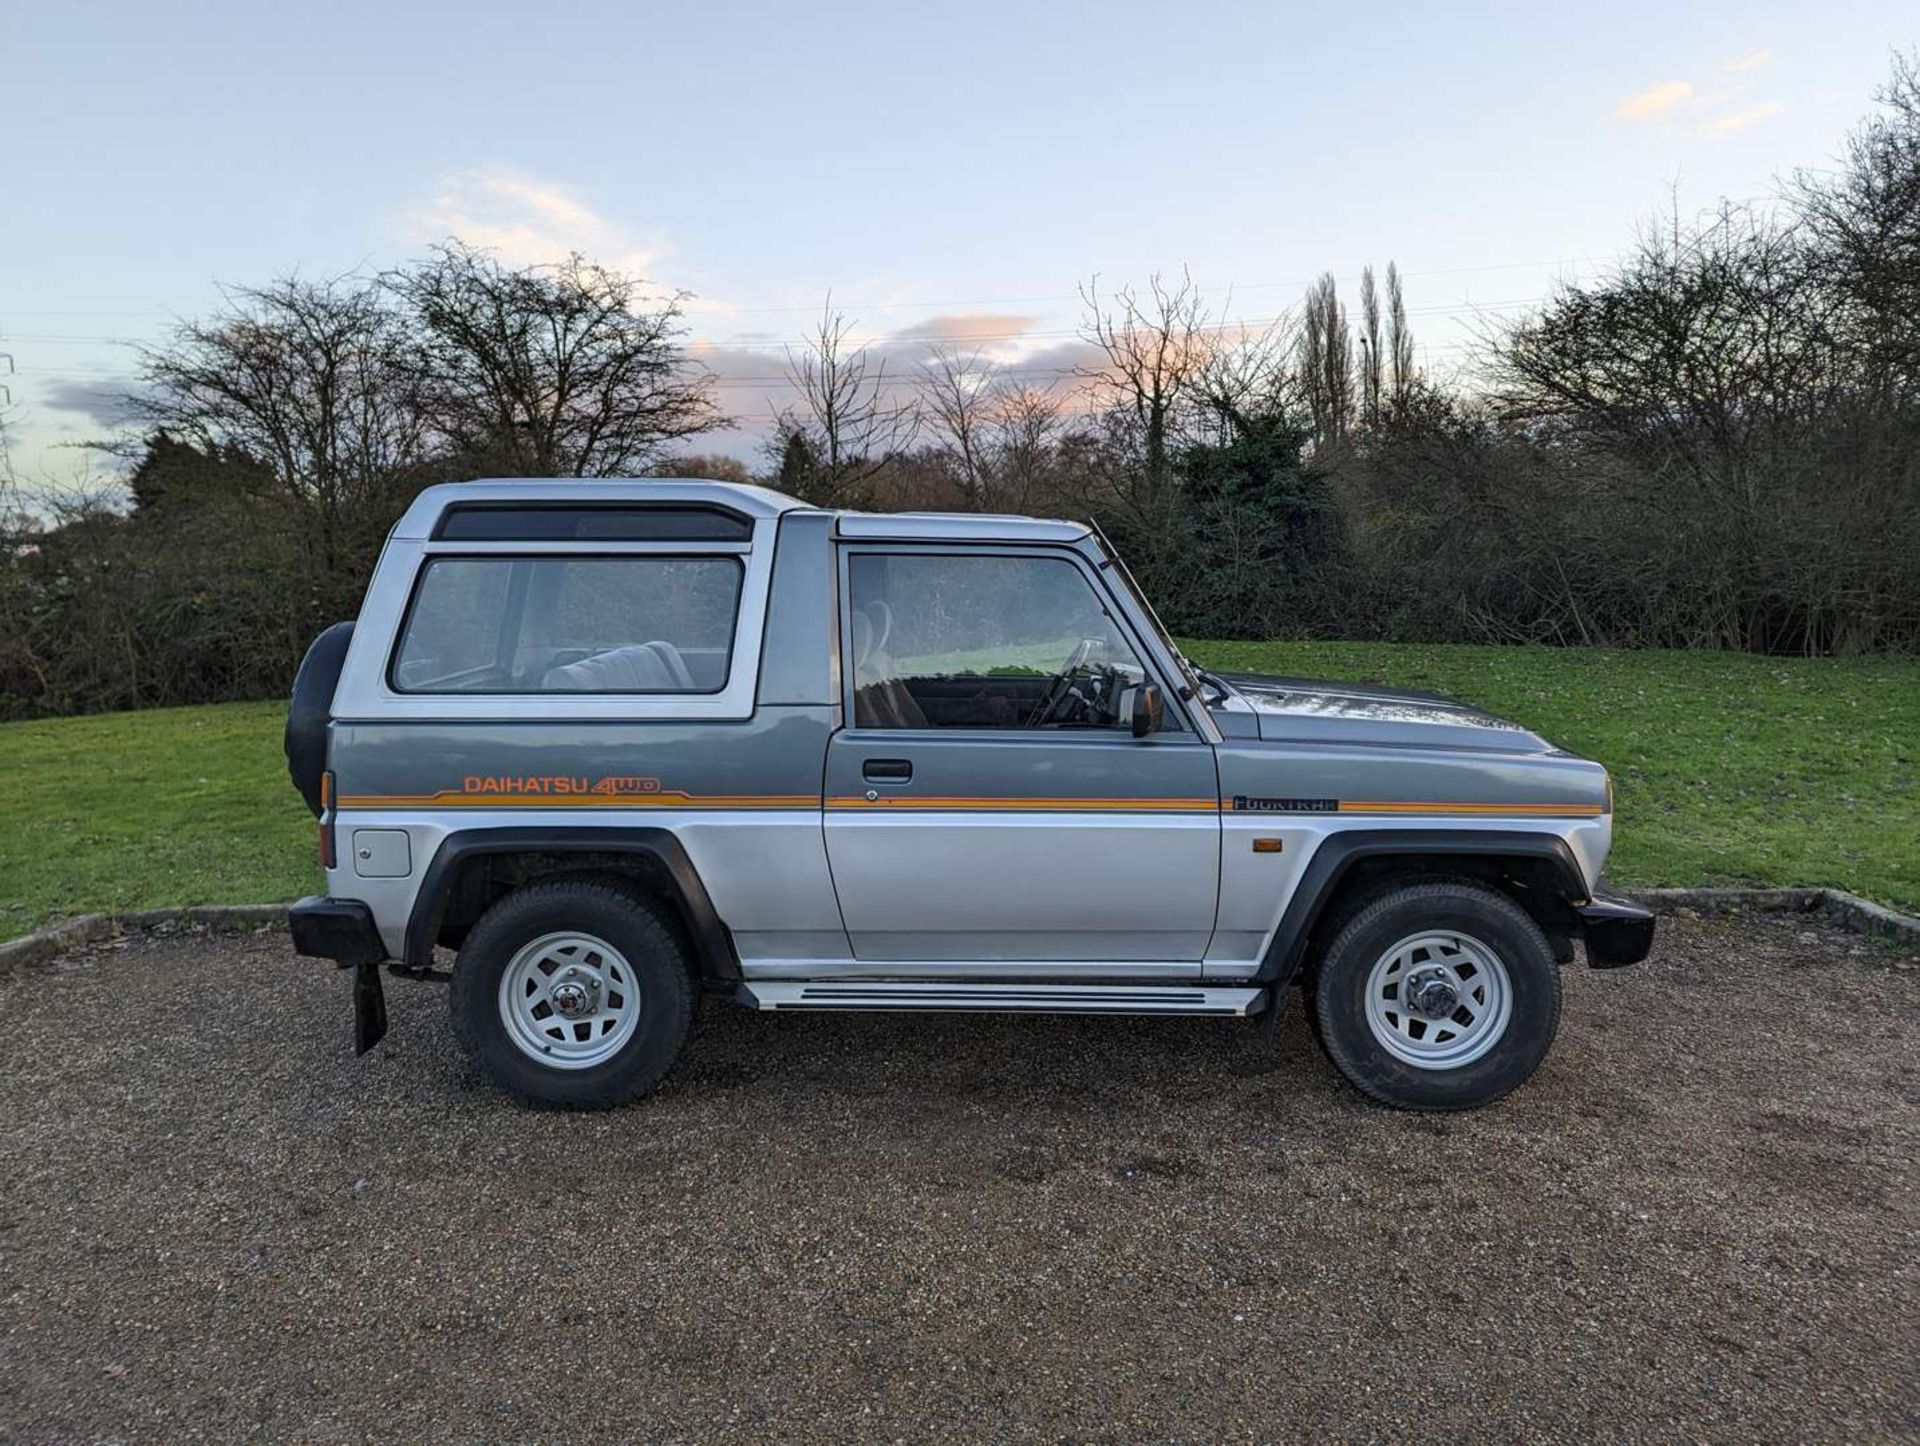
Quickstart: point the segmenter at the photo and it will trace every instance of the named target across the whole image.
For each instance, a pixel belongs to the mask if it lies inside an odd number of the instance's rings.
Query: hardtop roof
[[[724,507],[754,520],[775,517],[791,510],[811,510],[797,499],[757,486],[703,479],[663,478],[524,478],[479,480],[437,484],[421,490],[393,530],[395,538],[426,539],[444,512],[455,505],[488,504],[568,505],[674,503]]]
[[[391,534],[402,539],[429,539],[443,514],[454,505],[569,505],[667,503],[724,507],[754,520],[777,517],[791,511],[822,511],[788,495],[754,485],[695,478],[500,478],[436,484],[419,492]],[[1000,515],[932,512],[875,513],[836,511],[837,531],[841,537],[859,540],[930,541],[1031,541],[1073,543],[1087,537],[1091,530],[1083,523]]]

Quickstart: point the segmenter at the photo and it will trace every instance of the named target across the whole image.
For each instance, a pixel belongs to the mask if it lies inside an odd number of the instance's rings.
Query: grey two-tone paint
[[[341,846],[329,893],[368,902],[386,947],[397,956],[425,872],[450,834],[467,829],[659,827],[679,838],[733,938],[747,980],[1248,980],[1260,966],[1293,888],[1319,845],[1341,830],[1408,825],[1551,834],[1569,844],[1591,888],[1611,841],[1605,772],[1511,724],[1437,700],[1332,686],[1233,678],[1223,697],[1185,697],[1187,671],[1084,526],[1019,519],[827,514],[756,488],[672,482],[481,482],[427,489],[395,530],[377,569],[336,696],[329,752]],[[413,696],[389,687],[387,661],[419,566],[438,553],[479,549],[433,541],[434,522],[451,502],[526,500],[531,489],[544,501],[716,501],[752,520],[751,541],[711,548],[741,556],[746,572],[727,686],[713,695]],[[1035,550],[1072,559],[1112,611],[1168,699],[1170,728],[1144,740],[1117,733],[884,730],[851,727],[841,567],[858,549]],[[489,792],[486,781],[568,780],[568,792]],[[869,777],[870,760],[909,761],[910,781]],[[578,544],[490,544],[513,554],[562,555]],[[593,552],[649,551],[653,544],[592,544]]]

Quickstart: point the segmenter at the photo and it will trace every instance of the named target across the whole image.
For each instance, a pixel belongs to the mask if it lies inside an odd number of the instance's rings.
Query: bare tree
[[[1062,400],[1054,390],[1023,383],[998,386],[990,426],[992,441],[991,493],[985,504],[994,510],[1022,513],[1030,512],[1057,488],[1057,447],[1062,429]]]
[[[640,475],[649,477],[715,480],[747,484],[755,482],[756,478],[744,462],[730,454],[671,454],[653,461]]]
[[[1382,354],[1383,342],[1380,305],[1371,265],[1363,268],[1361,284],[1362,323],[1360,341],[1361,416],[1368,427],[1375,427],[1381,419],[1385,359]]]
[[[1124,417],[1140,449],[1142,485],[1137,500],[1142,511],[1150,514],[1164,504],[1172,485],[1170,448],[1179,412],[1192,382],[1206,367],[1212,346],[1211,318],[1198,288],[1184,269],[1177,283],[1168,283],[1158,273],[1151,277],[1144,295],[1124,286],[1103,304],[1096,277],[1080,290],[1087,316],[1082,337],[1100,349],[1103,362],[1078,373],[1090,385],[1096,404]]]
[[[1353,418],[1353,391],[1352,342],[1344,305],[1340,302],[1334,277],[1327,272],[1307,291],[1300,343],[1300,372],[1317,441],[1323,446],[1335,446],[1345,438]]]
[[[406,309],[417,333],[413,354],[413,393],[447,449],[478,468],[533,476],[617,476],[637,473],[674,442],[711,430],[724,420],[708,394],[705,378],[683,353],[682,292],[648,304],[641,281],[573,255],[557,265],[510,269],[488,253],[454,240],[436,249],[426,263],[387,273],[382,282]]]
[[[920,384],[926,423],[935,445],[922,457],[940,469],[969,510],[1025,512],[1034,508],[1054,477],[1053,454],[1061,426],[1062,400],[1053,390],[1022,383],[987,359],[936,350],[922,366]]]
[[[1388,302],[1387,345],[1389,356],[1389,397],[1393,413],[1403,418],[1411,402],[1416,379],[1412,333],[1407,319],[1400,274],[1395,263],[1389,261],[1386,274],[1386,286]]]
[[[302,515],[303,539],[321,575],[337,574],[350,535],[383,516],[393,488],[422,458],[428,426],[407,385],[409,346],[406,331],[374,282],[348,277],[311,283],[293,276],[264,286],[225,292],[225,307],[209,321],[182,323],[167,341],[141,354],[142,389],[124,399],[133,416],[210,449],[241,453],[263,463]]]
[[[1299,353],[1296,322],[1291,316],[1282,316],[1258,331],[1248,328],[1214,332],[1204,360],[1186,386],[1192,404],[1182,417],[1183,443],[1223,448],[1245,433],[1253,419],[1291,412],[1301,401],[1301,387],[1296,365]]]
[[[935,434],[937,450],[952,472],[967,508],[979,510],[992,489],[990,434],[999,391],[994,364],[977,354],[964,357],[943,347],[936,347],[921,364],[917,384],[927,425]]]
[[[872,485],[891,459],[911,447],[920,427],[920,414],[910,394],[903,398],[889,381],[885,359],[852,341],[856,324],[834,310],[829,296],[818,325],[797,350],[787,351],[787,378],[800,401],[780,414],[776,445],[788,457],[804,450],[810,466],[793,474],[806,500],[833,507],[869,504]]]
[[[1799,172],[1788,192],[1816,242],[1831,260],[1827,278],[1848,304],[1834,321],[1870,350],[1890,385],[1920,390],[1920,228],[1920,55],[1895,55],[1891,78],[1876,96],[1883,109],[1851,132],[1838,171]]]

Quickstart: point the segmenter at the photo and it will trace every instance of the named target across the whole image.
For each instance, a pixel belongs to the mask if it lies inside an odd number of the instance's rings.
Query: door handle
[[[875,783],[902,783],[910,781],[912,776],[912,765],[908,759],[866,759],[863,764],[863,777],[865,781]]]

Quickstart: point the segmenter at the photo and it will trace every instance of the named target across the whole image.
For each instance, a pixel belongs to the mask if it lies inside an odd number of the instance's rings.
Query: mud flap
[[[379,963],[362,961],[356,964],[353,988],[354,1012],[354,1038],[356,1055],[364,1055],[383,1038],[389,1026],[380,967]]]
[[[1280,984],[1269,989],[1267,1006],[1260,1026],[1261,1044],[1264,1051],[1270,1054],[1277,1048],[1277,1035],[1288,992],[1287,984]]]

